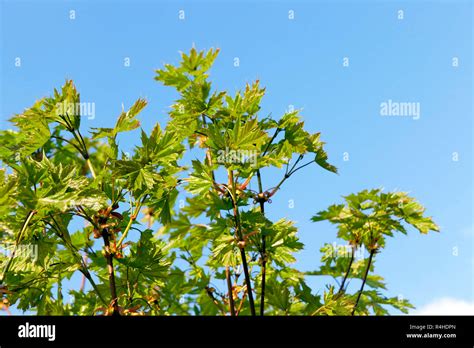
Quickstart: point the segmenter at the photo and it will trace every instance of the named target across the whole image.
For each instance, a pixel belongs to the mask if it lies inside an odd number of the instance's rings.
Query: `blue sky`
[[[169,107],[177,96],[172,90],[153,81],[154,71],[165,63],[178,63],[180,51],[187,51],[194,45],[199,49],[218,47],[222,50],[210,74],[216,88],[234,92],[257,78],[267,89],[261,113],[279,117],[291,106],[301,108],[308,130],[321,132],[331,162],[339,168],[339,176],[311,166],[297,173],[268,208],[269,217],[276,219],[283,216],[295,220],[306,249],[299,256],[298,267],[304,271],[318,268],[321,244],[336,241],[334,228],[328,224],[308,222],[314,213],[340,201],[341,196],[367,188],[408,191],[419,200],[442,229],[441,233],[421,236],[416,231],[388,240],[386,248],[376,261],[377,272],[386,278],[390,295],[408,297],[418,308],[445,298],[474,303],[473,253],[474,245],[472,192],[472,4],[468,1],[263,1],[258,3],[249,1],[22,1],[0,0],[1,38],[0,129],[8,128],[8,118],[63,84],[66,78],[73,79],[81,94],[81,101],[95,102],[95,119],[82,121],[83,128],[110,126],[121,111],[122,102],[127,108],[139,97],[146,97],[150,104],[140,116],[143,128],[148,131],[157,122],[165,124]],[[380,104],[387,101],[420,103],[420,118],[380,116]],[[120,140],[124,151],[131,150],[138,134],[134,131]],[[263,174],[268,187],[274,186],[281,178],[272,171]],[[323,280],[315,278],[310,281],[315,290],[322,289]],[[349,57],[349,66],[343,67],[343,57]],[[179,10],[184,10],[185,20],[179,20]],[[21,58],[21,67],[14,66],[16,57]],[[459,66],[453,67],[453,57],[458,57]],[[130,60],[130,67],[123,66],[127,56]],[[349,161],[343,161],[344,152],[349,153]],[[240,61],[239,67],[233,66],[236,56]],[[294,200],[294,208],[287,207],[290,199]],[[70,19],[70,10],[75,11],[75,20]],[[294,20],[289,19],[289,10],[294,11]],[[453,152],[458,153],[458,161],[453,161]]]

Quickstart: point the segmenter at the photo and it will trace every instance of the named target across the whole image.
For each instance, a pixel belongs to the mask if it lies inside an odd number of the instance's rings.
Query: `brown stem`
[[[86,276],[83,273],[79,292],[83,292],[85,287]],[[83,259],[83,263],[86,263],[87,261],[87,255],[83,255],[85,256],[81,259]]]
[[[103,229],[102,234],[104,240],[105,250],[105,255],[107,262],[108,271],[109,277],[109,284],[111,296],[111,302],[113,309],[112,315],[120,315],[119,310],[115,279],[113,261],[113,256],[110,252],[110,244],[109,233],[107,229]]]
[[[296,165],[303,159],[304,155],[300,155],[297,159],[293,165],[291,169],[288,170],[288,166],[287,165],[287,170],[284,176],[278,184],[272,189],[272,193],[271,195],[275,194],[280,188],[285,181],[293,174],[298,170],[308,165],[315,161],[312,161],[295,169]]]
[[[246,284],[248,290],[249,306],[250,304],[251,315],[254,316],[256,315],[254,302],[252,292],[251,282],[245,253],[244,248],[240,249],[242,261],[245,278]]]
[[[266,253],[266,238],[264,234],[262,234],[262,242],[261,255],[262,259],[261,274],[261,283],[260,306],[260,315],[264,317],[265,296],[266,274],[266,264],[267,260]],[[263,192],[263,188],[260,170],[257,170],[257,176],[260,196]],[[261,214],[265,216],[265,200],[259,200]]]
[[[84,268],[87,267],[83,265],[83,268],[82,268],[79,270],[83,275],[90,283],[92,287],[98,296],[101,301],[104,305],[107,305],[107,303],[103,297],[102,296],[90,273],[87,268]]]
[[[225,311],[222,307],[221,304],[216,298],[213,293],[213,289],[212,291],[211,288],[207,287],[205,289],[207,294],[211,300],[219,310],[221,313],[221,314],[225,315]]]
[[[243,304],[245,301],[245,299],[247,295],[247,290],[245,289],[240,303],[236,313],[237,317],[239,315],[241,310],[243,306]]]
[[[84,291],[85,284],[86,278],[84,274],[83,273],[82,277],[79,291],[82,292]]]
[[[262,157],[264,157],[267,153],[269,149],[269,148],[279,133],[282,129],[280,128],[276,128],[275,132],[271,139],[270,140],[261,156]]]
[[[260,311],[260,315],[264,317],[265,293],[266,272],[266,253],[265,249],[266,245],[265,236],[262,236],[262,254],[264,255],[262,261],[262,267],[261,284]]]
[[[350,261],[344,277],[339,289],[337,293],[339,296],[344,290],[344,286],[347,279],[350,273],[351,268],[355,255],[355,246],[351,245],[352,249]]]
[[[264,317],[265,296],[266,274],[266,264],[267,260],[266,253],[266,237],[262,233],[262,248],[261,252],[262,262],[261,287],[260,304],[260,315]],[[280,128],[277,128],[274,134],[267,145],[261,157],[265,156],[270,146],[281,130]],[[259,191],[260,197],[263,193],[263,186],[262,182],[261,173],[259,169],[257,169],[257,175]],[[259,201],[261,214],[265,216],[265,200],[261,199]]]
[[[351,315],[353,316],[355,312],[357,306],[359,302],[363,289],[365,285],[370,268],[373,257],[376,251],[376,249],[371,249],[367,267],[368,268],[366,268],[363,280],[360,290],[359,290],[355,305],[354,306]]]
[[[231,184],[232,189],[231,196],[233,208],[235,224],[238,238],[240,242],[244,242],[243,233],[242,235],[241,227],[239,210],[237,205],[236,190],[236,184],[234,181],[233,171],[229,169],[228,173],[229,177],[229,181]],[[240,246],[240,251],[247,289],[251,315],[254,316],[256,315],[254,301],[252,291],[251,280],[250,276],[245,252],[245,248]]]
[[[232,286],[232,282],[230,276],[229,266],[226,266],[226,277],[228,290],[229,298],[229,307],[231,316],[235,316],[235,308],[233,296]]]

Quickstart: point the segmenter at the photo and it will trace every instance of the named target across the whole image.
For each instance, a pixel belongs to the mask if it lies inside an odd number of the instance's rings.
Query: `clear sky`
[[[307,247],[298,257],[298,268],[312,271],[318,267],[322,243],[336,241],[336,229],[327,223],[312,223],[308,220],[316,212],[342,200],[341,196],[367,188],[408,191],[420,201],[441,228],[441,233],[420,236],[416,231],[388,240],[386,248],[376,259],[377,272],[386,278],[390,295],[406,297],[421,309],[442,299],[462,304],[460,308],[474,307],[473,205],[472,72],[472,5],[470,1],[262,1],[258,3],[248,1],[21,1],[1,0],[0,129],[8,128],[7,119],[63,84],[66,78],[73,79],[81,94],[81,100],[95,103],[95,119],[83,119],[82,128],[111,126],[120,112],[122,103],[128,108],[138,97],[146,97],[150,104],[140,116],[143,128],[148,131],[157,122],[165,124],[169,107],[176,96],[173,90],[154,81],[154,70],[166,63],[178,63],[180,51],[187,51],[194,45],[199,49],[218,47],[222,50],[210,74],[215,87],[233,92],[258,78],[267,89],[261,115],[281,116],[291,105],[300,109],[310,132],[321,131],[331,163],[339,168],[340,176],[312,166],[299,171],[268,208],[269,217],[276,219],[283,216],[297,221],[300,237]],[[381,116],[381,102],[409,102],[420,107],[419,117]],[[139,133],[133,132],[120,139],[124,150],[131,150]],[[268,171],[265,185],[271,187],[281,179]],[[315,291],[322,289],[323,281],[315,277],[311,282]],[[179,18],[179,10],[184,10],[185,20]],[[126,58],[130,59],[130,67],[123,66]],[[234,66],[235,58],[239,58],[240,66]],[[295,208],[288,208],[292,198]],[[350,65],[343,66],[345,56]],[[350,160],[343,160],[346,151]]]

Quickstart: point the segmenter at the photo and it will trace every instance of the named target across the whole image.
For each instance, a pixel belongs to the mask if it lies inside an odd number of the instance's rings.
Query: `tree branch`
[[[261,256],[262,260],[261,275],[261,283],[260,306],[260,315],[264,317],[265,296],[266,274],[266,263],[267,259],[266,252],[266,238],[264,234],[262,234],[262,241]],[[259,188],[259,194],[262,195],[263,193],[263,188],[261,174],[259,168],[257,171],[258,186]],[[265,215],[265,200],[260,198],[259,202],[260,206],[260,210],[263,216]],[[272,140],[277,136],[277,131],[272,139]]]
[[[4,279],[10,268],[16,253],[19,244],[32,218],[37,212],[36,210],[31,210],[27,215],[20,230],[16,239],[14,248],[6,266],[5,267],[2,273],[2,276],[0,280],[0,284],[3,284]]]
[[[365,285],[370,268],[373,257],[376,251],[376,249],[371,249],[367,267],[368,268],[366,268],[363,280],[360,290],[359,290],[357,298],[351,314],[353,316],[355,312],[356,308],[358,304]]]
[[[90,160],[90,156],[87,147],[83,138],[79,130],[80,129],[77,129],[77,133],[76,135],[76,131],[73,126],[69,121],[67,117],[61,117],[66,124],[67,128],[67,130],[71,133],[78,143],[82,148],[82,150],[80,149],[71,142],[62,138],[56,137],[57,138],[64,140],[78,149],[78,150],[83,157],[85,159],[90,171],[92,176],[95,180],[96,174],[92,164]]]
[[[55,230],[57,235],[63,242],[65,247],[69,249],[69,250],[77,260],[79,260],[82,267],[79,270],[83,275],[90,283],[93,289],[96,293],[100,300],[104,305],[107,305],[107,301],[103,298],[88,269],[86,263],[75,246],[68,241],[64,236],[64,234],[61,230],[59,225],[52,214],[49,215],[53,221],[54,225],[49,223],[51,227]]]
[[[296,165],[302,160],[304,156],[302,155],[300,155],[293,165],[289,171],[287,171],[282,179],[277,185],[277,186],[273,188],[272,192],[273,195],[282,185],[293,173],[305,166],[312,162],[310,162],[300,167],[295,170]]]
[[[239,210],[237,205],[236,192],[236,184],[234,180],[233,171],[228,169],[229,181],[232,186],[231,198],[232,202],[237,234],[240,242],[244,242],[243,233],[242,235]],[[256,315],[254,302],[253,298],[251,282],[250,275],[248,269],[247,261],[245,251],[245,246],[240,247],[240,251],[242,262],[248,294],[250,308],[252,317]]]
[[[353,245],[351,245],[351,249],[352,248],[350,261],[344,277],[341,283],[338,291],[337,294],[338,295],[342,294],[344,291],[344,286],[347,279],[350,273],[352,264],[355,256],[355,246]]]
[[[240,303],[239,306],[238,310],[237,308],[236,316],[238,316],[239,315],[241,310],[243,306],[243,304],[245,301],[245,299],[247,295],[247,289],[245,289]]]
[[[134,211],[131,211],[131,213],[129,221],[121,237],[117,243],[116,246],[117,251],[126,237],[133,223],[136,219],[147,196],[147,194],[145,194],[142,199],[136,202],[136,206]]]
[[[104,228],[102,231],[103,240],[104,240],[105,251],[105,255],[107,263],[109,278],[109,284],[111,296],[111,304],[113,308],[113,312],[112,315],[120,315],[119,311],[117,293],[116,289],[114,269],[113,262],[113,256],[110,252],[110,245],[109,232],[107,228]]]
[[[231,316],[235,316],[235,308],[233,296],[232,285],[232,281],[230,277],[229,265],[225,267],[226,273],[226,278],[228,290],[229,298],[229,304],[230,314]]]
[[[274,135],[272,137],[266,147],[261,156],[262,157],[264,157],[269,149],[269,148],[274,140],[277,136],[281,130],[281,128],[276,128]]]
[[[216,299],[213,293],[213,289],[212,291],[211,288],[207,287],[205,289],[207,294],[211,300],[219,310],[221,313],[221,314],[225,315],[225,311],[222,307],[221,303]]]

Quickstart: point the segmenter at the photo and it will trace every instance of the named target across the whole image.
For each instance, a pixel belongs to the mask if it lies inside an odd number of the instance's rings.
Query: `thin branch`
[[[293,165],[289,171],[287,171],[282,179],[272,191],[272,192],[276,192],[282,185],[296,170],[300,169],[301,168],[296,168],[298,169],[294,170],[297,164],[303,159],[303,155],[300,155]],[[306,166],[307,164],[303,165]]]
[[[260,306],[260,316],[264,316],[265,297],[266,275],[266,263],[267,259],[266,252],[266,236],[262,233],[261,257],[262,258],[261,277],[261,283]],[[257,170],[257,177],[258,181],[259,193],[261,196],[263,193],[263,188],[261,175],[260,170]],[[261,199],[259,202],[260,206],[260,210],[263,216],[265,215],[265,200]],[[274,137],[275,138],[277,131]]]
[[[109,232],[107,228],[104,228],[102,231],[103,240],[104,240],[105,251],[105,255],[107,263],[109,278],[109,285],[111,296],[111,304],[113,308],[113,315],[120,315],[119,311],[118,302],[117,292],[116,288],[113,261],[113,256],[110,252],[110,247]]]
[[[92,176],[95,180],[96,176],[95,171],[92,164],[90,160],[90,156],[86,145],[84,139],[81,134],[79,129],[75,130],[73,126],[69,121],[68,118],[63,116],[62,118],[66,124],[68,130],[73,136],[76,140],[81,147],[82,145],[82,150],[80,149],[71,142],[66,140],[67,142],[76,147],[85,160],[88,166]]]
[[[243,306],[243,303],[245,303],[245,299],[247,295],[247,289],[245,289],[241,301],[239,305],[239,308],[237,309],[236,316],[238,316],[239,315],[241,310]]]
[[[352,265],[355,255],[355,246],[353,245],[351,245],[351,249],[352,248],[350,261],[344,277],[341,283],[338,291],[337,294],[338,295],[342,294],[344,290],[344,286],[347,279],[350,273]]]
[[[79,138],[74,129],[70,130],[71,133],[82,148],[81,154],[82,154],[85,160],[86,160],[89,158],[89,154],[87,148],[81,139]]]
[[[85,151],[86,151],[86,153],[88,152],[87,147],[83,138],[81,134],[79,129],[77,129],[77,133],[79,136]]]
[[[95,179],[96,178],[96,174],[93,166],[90,160],[90,158],[87,158],[86,162],[88,166],[92,176]]]
[[[87,267],[83,265],[83,268],[79,270],[86,278],[89,282],[102,303],[105,305],[107,305],[107,301],[104,299],[99,290],[96,284],[87,268],[84,267]]]
[[[229,302],[229,307],[231,316],[235,316],[236,315],[235,311],[235,307],[234,303],[232,287],[232,281],[230,275],[229,266],[227,266],[225,267],[226,273],[226,278],[228,290]]]
[[[266,147],[261,156],[262,157],[264,157],[269,149],[270,146],[281,130],[281,128],[276,128],[274,135],[272,137]]]
[[[360,290],[359,290],[357,298],[351,314],[353,316],[355,312],[356,308],[358,304],[365,285],[368,275],[373,257],[376,251],[376,249],[371,249],[367,267],[368,268],[366,268],[363,280]]]
[[[138,297],[130,299],[129,304],[130,307],[134,301],[139,300],[143,302],[145,302],[145,304],[151,309],[149,310],[153,310],[154,309],[146,299]]]
[[[295,171],[293,171],[297,164],[303,159],[304,155],[300,154],[295,162],[289,171],[288,174],[290,175]]]
[[[81,292],[83,292],[85,287],[85,282],[86,278],[84,274],[83,275],[81,281],[80,287],[79,290]]]
[[[266,248],[266,237],[262,233],[261,258],[262,256],[261,279],[260,309],[260,315],[264,317],[265,298],[266,276],[266,265],[267,261]],[[291,169],[288,171],[289,163],[288,161],[284,177],[273,191],[276,192],[285,181],[295,172],[300,169],[313,162],[312,161],[295,169],[296,165],[303,159],[303,155],[300,155],[293,165]],[[273,136],[270,140],[265,149],[261,157],[265,156],[271,144],[277,136],[281,130],[280,128],[277,128]],[[261,173],[259,169],[257,169],[257,176],[259,191],[259,196],[263,195],[263,187],[262,182]],[[262,215],[265,215],[265,200],[260,198],[259,202]]]
[[[59,270],[58,274],[58,278],[57,293],[57,302],[60,302],[61,307],[63,304],[62,288],[61,277],[61,273]]]
[[[135,211],[132,211],[132,215],[131,215],[128,223],[120,239],[117,243],[116,248],[117,250],[122,244],[122,243],[126,237],[133,223],[136,219],[147,196],[146,193],[140,201],[136,203]]]
[[[52,135],[51,138],[54,138],[65,142],[71,145],[77,150],[78,150],[80,154],[84,157],[83,150],[79,146],[75,144],[70,140],[68,140],[64,138],[57,136]]]
[[[232,186],[231,198],[232,202],[237,234],[239,241],[243,242],[244,240],[243,235],[241,229],[240,215],[239,210],[237,205],[236,194],[236,184],[234,180],[233,171],[228,169],[229,180]],[[252,292],[251,280],[248,268],[246,256],[244,247],[240,247],[240,251],[242,262],[248,294],[250,308],[252,316],[256,315],[254,302]]]
[[[104,305],[107,305],[107,301],[103,297],[100,292],[91,275],[84,260],[79,253],[76,247],[70,243],[64,236],[61,230],[59,225],[52,214],[49,215],[53,221],[54,225],[49,223],[51,227],[55,230],[59,238],[61,238],[64,244],[70,251],[77,260],[79,260],[82,267],[79,270],[83,275],[90,283],[93,289],[96,293],[99,298]]]
[[[221,303],[216,299],[211,288],[207,287],[205,289],[208,296],[209,296],[213,303],[214,303],[221,313],[221,314],[225,315],[225,311],[222,307]]]
[[[5,267],[2,273],[2,276],[0,280],[0,284],[3,284],[5,277],[8,272],[15,257],[16,252],[19,244],[32,218],[37,212],[36,210],[31,210],[27,215],[24,221],[16,239],[14,248],[6,266]]]
[[[211,151],[210,153],[209,147],[206,151],[206,159],[210,168],[212,168],[213,163],[212,158]],[[204,114],[202,114],[202,118],[203,128],[207,128],[207,126],[206,117],[210,118],[210,119],[213,123],[215,121],[212,119],[208,116]],[[211,170],[211,174],[213,182],[215,182],[215,175],[214,170]],[[203,133],[195,132],[201,134],[207,137],[208,136]]]
[[[290,172],[290,175],[303,168],[315,162],[315,160],[311,160],[313,161],[310,161],[306,163],[303,165],[302,165],[295,169]]]

